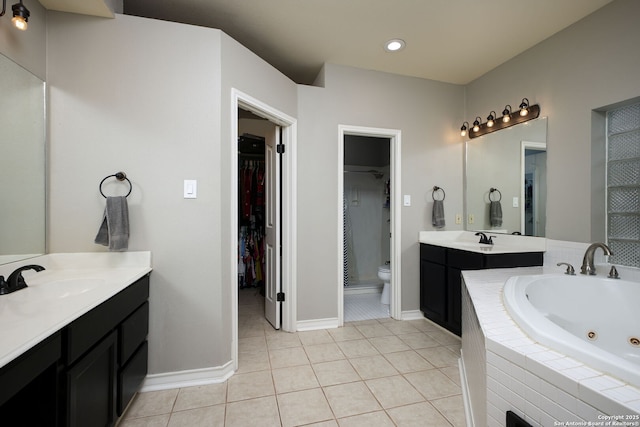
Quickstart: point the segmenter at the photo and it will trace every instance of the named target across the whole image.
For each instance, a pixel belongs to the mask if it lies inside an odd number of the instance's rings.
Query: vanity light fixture
[[[477,116],[473,123],[473,132],[477,133],[480,129],[481,123],[481,118],[478,116]]]
[[[511,107],[510,105],[506,105],[505,108],[502,113],[503,115],[502,119],[503,123],[508,123],[510,120],[511,111]]]
[[[501,120],[497,120],[497,116],[496,112],[492,110],[487,118],[487,123],[482,123],[481,117],[476,117],[471,130],[468,134],[468,138],[474,138],[480,136],[518,124],[523,123],[538,117],[540,112],[540,105],[529,105],[529,99],[523,98],[522,102],[516,112],[512,112],[511,105],[506,105],[502,113]],[[464,122],[460,129],[460,133],[463,138],[467,135],[468,122]]]
[[[396,52],[401,50],[406,46],[405,42],[401,39],[394,39],[387,41],[385,44],[385,50],[388,52]]]
[[[493,127],[494,123],[495,123],[494,120],[496,115],[495,111],[492,110],[487,118],[487,127]]]
[[[467,121],[465,121],[460,129],[460,133],[462,137],[466,136],[467,132],[467,131],[469,124]]]
[[[12,5],[13,17],[12,22],[15,27],[20,30],[26,30],[28,26],[28,19],[30,15],[29,11],[23,4],[22,0],[20,0],[19,3]],[[3,4],[2,11],[0,14],[0,16],[4,16],[6,9],[6,0],[3,0]]]
[[[527,98],[523,98],[523,99],[519,107],[520,109],[520,115],[522,116],[524,116],[528,115],[529,111],[528,109],[529,107],[529,101]]]

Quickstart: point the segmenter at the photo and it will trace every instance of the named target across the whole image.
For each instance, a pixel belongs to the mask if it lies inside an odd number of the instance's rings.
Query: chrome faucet
[[[596,275],[596,269],[594,265],[594,254],[597,248],[601,248],[606,256],[613,255],[610,249],[606,244],[602,243],[592,243],[587,249],[585,253],[583,258],[583,262],[581,268],[581,274]]]

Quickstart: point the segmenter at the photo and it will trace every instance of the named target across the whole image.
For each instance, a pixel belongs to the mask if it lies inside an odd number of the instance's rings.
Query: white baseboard
[[[339,323],[337,318],[326,318],[324,319],[318,319],[299,321],[297,323],[297,331],[307,331],[325,329],[339,328]]]
[[[232,376],[234,372],[232,360],[223,365],[216,367],[190,370],[147,375],[139,392],[145,392],[186,387],[218,383],[222,383]]]
[[[403,311],[401,314],[401,320],[414,320],[425,319],[424,315],[423,314],[420,310],[411,310],[409,311]]]

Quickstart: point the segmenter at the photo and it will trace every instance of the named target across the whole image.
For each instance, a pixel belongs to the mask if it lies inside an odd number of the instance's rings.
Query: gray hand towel
[[[95,239],[95,243],[108,246],[110,251],[123,251],[128,248],[129,228],[128,208],[127,201],[125,196],[119,196],[117,197],[107,197],[106,201],[106,205],[101,225]]]
[[[502,226],[502,209],[500,201],[491,201],[489,207],[490,225],[493,227],[497,227]]]
[[[432,214],[432,225],[436,228],[441,228],[445,226],[445,220],[443,200],[434,200]]]

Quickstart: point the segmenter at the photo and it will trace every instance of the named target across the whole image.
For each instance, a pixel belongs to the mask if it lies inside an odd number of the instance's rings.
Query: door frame
[[[543,152],[547,152],[547,142],[536,142],[521,140],[520,167],[520,231],[524,236],[526,227],[525,216],[525,192],[524,185],[526,173],[526,152],[527,150]],[[535,195],[536,201],[534,207],[535,211],[533,212],[534,222],[533,231],[534,231],[533,235],[536,236],[538,227],[535,225],[535,221],[538,217],[537,195]],[[539,191],[539,185],[535,186],[536,191]]]
[[[297,174],[296,155],[297,123],[296,119],[237,89],[232,87],[231,92],[230,118],[231,138],[230,168],[231,202],[229,207],[231,214],[231,235],[229,253],[233,254],[237,253],[238,237],[238,179],[238,108],[250,111],[255,114],[266,119],[282,128],[282,136],[281,143],[285,144],[286,152],[280,157],[281,165],[281,197],[282,201],[281,220],[282,237],[281,242],[282,251],[281,258],[282,265],[281,274],[282,285],[281,291],[285,293],[285,300],[282,304],[282,320],[281,329],[293,333],[296,329],[297,314],[296,309],[296,239],[296,190]],[[234,370],[238,370],[238,299],[237,284],[238,264],[236,256],[231,256],[229,269],[232,273],[232,279],[229,284],[230,288],[232,321],[232,357]]]
[[[338,238],[339,250],[337,251],[338,259],[337,283],[338,287],[338,320],[339,326],[344,326],[344,277],[343,273],[344,251],[343,231],[344,163],[344,135],[350,135],[386,138],[390,139],[390,173],[391,185],[390,212],[391,222],[390,226],[391,232],[390,246],[391,267],[390,314],[391,318],[402,319],[401,302],[401,218],[400,212],[401,170],[401,131],[397,129],[390,129],[345,125],[338,125]]]

